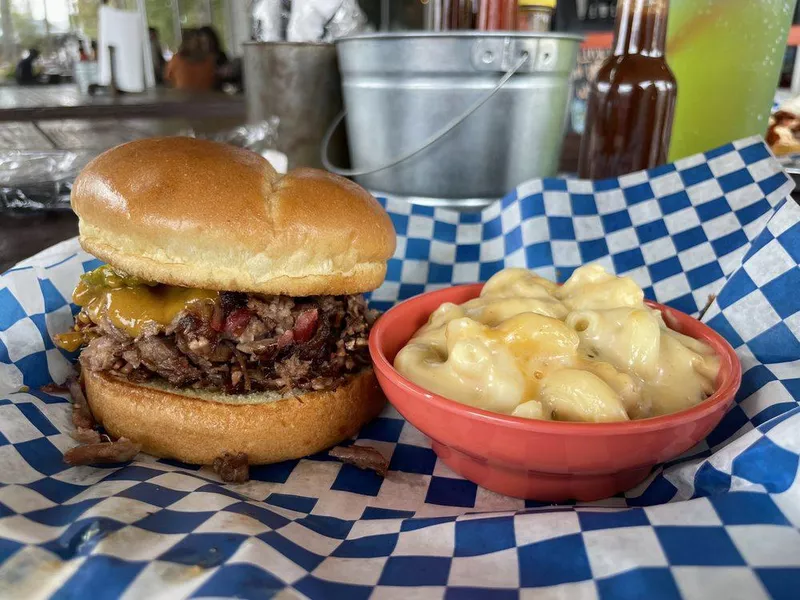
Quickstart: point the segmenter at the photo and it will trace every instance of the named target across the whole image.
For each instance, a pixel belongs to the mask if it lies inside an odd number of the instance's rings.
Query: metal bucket
[[[499,198],[527,179],[556,175],[572,91],[571,73],[576,65],[581,36],[564,34],[460,32],[456,33],[410,33],[362,35],[336,40],[341,75],[352,169],[342,169],[327,159],[323,145],[323,162],[329,170],[353,177],[369,190],[425,204],[458,207],[483,206]],[[335,131],[335,122],[327,133]]]
[[[248,123],[258,123],[275,116],[279,118],[276,148],[288,156],[290,169],[300,166],[322,167],[319,150],[328,125],[342,109],[341,83],[334,44],[273,42],[252,42],[244,44],[244,58],[243,65]],[[331,153],[337,161],[347,161],[347,145],[344,132],[340,132],[331,142]]]

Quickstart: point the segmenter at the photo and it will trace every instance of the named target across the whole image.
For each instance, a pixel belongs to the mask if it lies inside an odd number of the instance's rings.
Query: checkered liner
[[[0,598],[179,598],[183,597],[438,598],[795,598],[800,585],[800,406],[800,207],[785,199],[792,186],[760,140],[750,139],[655,170],[601,182],[548,180],[525,183],[503,201],[479,214],[461,214],[386,201],[399,236],[385,285],[372,295],[379,308],[428,289],[486,279],[504,266],[525,266],[562,281],[581,263],[596,262],[635,279],[651,297],[693,314],[718,292],[706,319],[736,347],[746,372],[736,405],[709,438],[623,496],[579,506],[547,506],[496,495],[456,476],[436,458],[427,440],[391,408],[360,432],[355,443],[370,444],[392,459],[386,480],[321,456],[254,468],[249,484],[221,486],[211,471],[145,456],[123,468],[67,467],[60,456],[72,444],[66,399],[38,390],[44,383],[65,378],[71,359],[52,346],[50,334],[68,329],[75,308],[66,302],[80,273],[99,264],[69,240],[7,273],[0,280]]]

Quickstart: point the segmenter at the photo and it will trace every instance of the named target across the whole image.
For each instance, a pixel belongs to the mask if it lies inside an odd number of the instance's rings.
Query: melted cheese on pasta
[[[505,269],[488,280],[479,297],[460,305],[446,303],[440,306],[395,358],[394,367],[413,382],[433,392],[469,405],[522,417],[571,421],[606,422],[645,418],[677,412],[697,404],[713,393],[720,361],[709,346],[667,328],[659,312],[644,305],[644,293],[630,278],[612,276],[599,266],[593,265],[578,268],[562,287],[523,269]]]

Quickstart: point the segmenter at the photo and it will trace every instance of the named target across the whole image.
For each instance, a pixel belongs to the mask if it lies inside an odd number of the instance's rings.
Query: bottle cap
[[[518,0],[518,6],[538,6],[548,8],[555,9],[558,0]]]

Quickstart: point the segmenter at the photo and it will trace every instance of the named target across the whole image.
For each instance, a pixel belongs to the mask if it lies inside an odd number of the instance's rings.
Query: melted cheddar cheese
[[[113,325],[134,338],[142,334],[146,325],[152,323],[162,326],[169,325],[180,312],[195,302],[216,301],[219,292],[214,291],[157,284],[148,284],[136,279],[125,276],[107,266],[103,266],[83,276],[73,293],[73,301],[84,309],[84,312],[93,323],[99,324],[104,317],[108,318]],[[58,344],[67,350],[74,351],[80,346],[82,339],[80,332],[72,332],[56,336]]]

